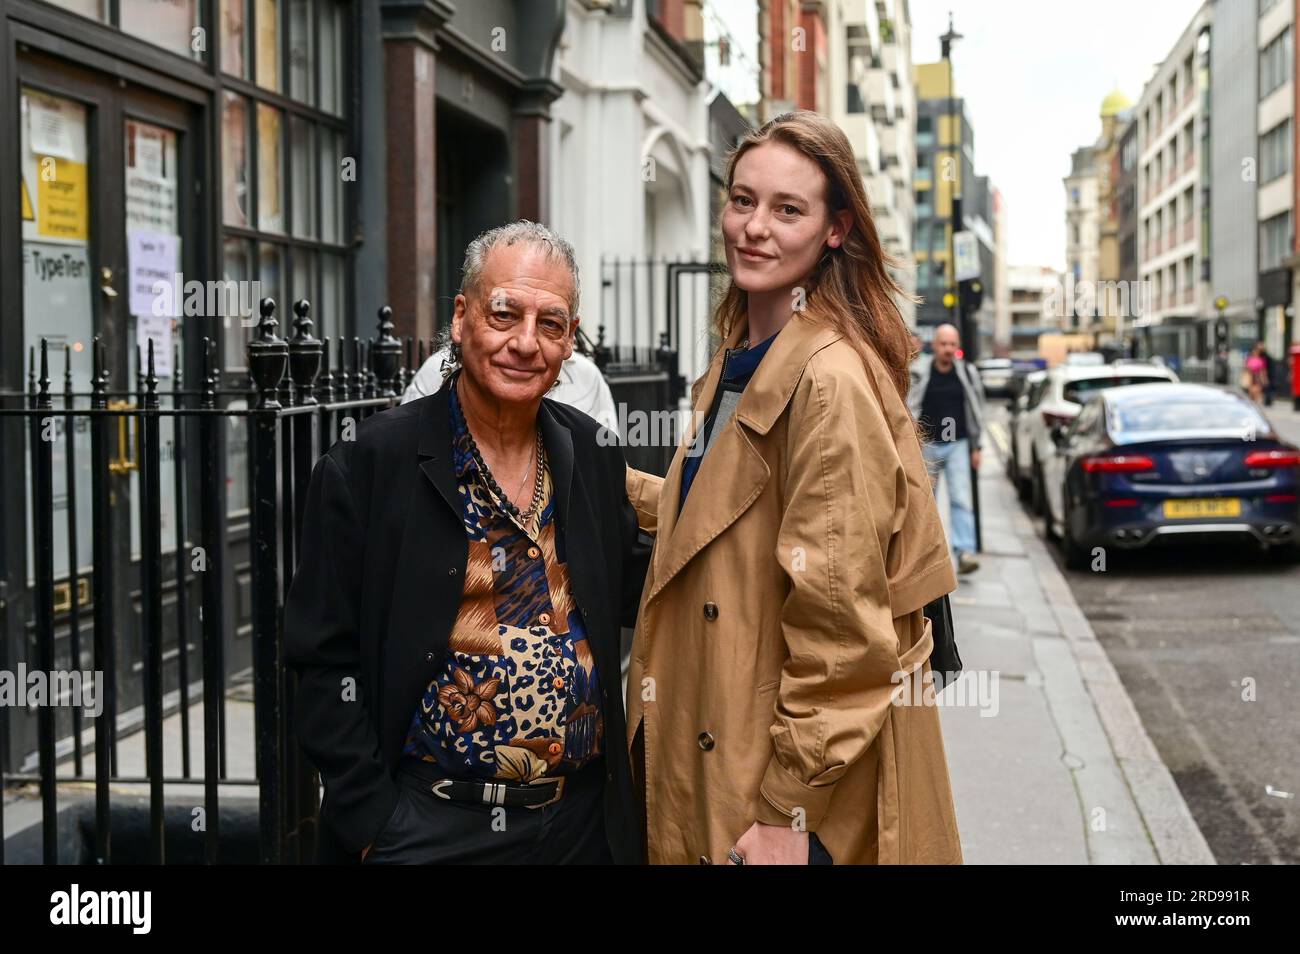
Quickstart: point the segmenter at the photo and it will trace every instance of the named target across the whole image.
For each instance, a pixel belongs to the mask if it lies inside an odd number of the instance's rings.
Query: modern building
[[[1142,91],[1135,112],[1139,124],[1138,217],[1139,275],[1148,290],[1149,309],[1132,323],[1142,354],[1159,354],[1176,368],[1186,356],[1208,356],[1211,327],[1209,290],[1211,220],[1210,157],[1207,153],[1210,133],[1211,2],[1198,9]]]
[[[1098,156],[1095,148],[1089,145],[1080,147],[1072,153],[1070,173],[1064,180],[1066,195],[1066,259],[1067,273],[1076,289],[1084,283],[1097,283],[1100,274]],[[1079,296],[1077,307],[1075,295],[1062,297],[1063,308],[1060,317],[1064,330],[1073,333],[1090,333],[1096,323],[1096,307],[1088,307],[1086,297]]]
[[[1294,51],[1296,11],[1294,0],[1260,0],[1257,19],[1249,16],[1255,10],[1235,10],[1231,15],[1234,21],[1249,21],[1244,26],[1255,25],[1257,62],[1243,64],[1258,79],[1255,104],[1241,103],[1242,114],[1254,119],[1258,161],[1256,192],[1258,277],[1258,326],[1250,330],[1250,337],[1264,341],[1269,354],[1279,359],[1274,366],[1280,393],[1289,393],[1289,362],[1285,359],[1289,345],[1299,337],[1294,316],[1300,256],[1295,255],[1297,203],[1296,150],[1297,77]],[[1215,9],[1215,50],[1218,46],[1218,23],[1233,4],[1220,0]],[[1238,351],[1250,347],[1245,328],[1240,328],[1232,343]],[[1216,177],[1216,188],[1236,187]],[[1222,114],[1216,111],[1216,138]],[[1221,84],[1216,72],[1214,86],[1217,93]]]
[[[917,99],[916,142],[914,255],[917,263],[916,292],[924,300],[917,310],[917,330],[922,340],[929,340],[936,325],[954,320],[955,309],[944,305],[945,292],[957,293],[951,266],[952,204],[954,195],[962,197],[962,222],[964,229],[975,233],[980,243],[981,278],[985,289],[985,301],[996,297],[994,257],[997,242],[992,229],[991,190],[976,178],[974,133],[962,100],[950,85],[950,66],[945,61],[914,66]],[[992,321],[980,329],[981,339],[992,340]],[[992,354],[992,350],[981,350],[980,354]]]
[[[1117,223],[1117,242],[1120,280],[1130,288],[1136,288],[1139,277],[1138,218],[1137,178],[1139,142],[1138,135],[1139,127],[1130,110],[1119,134],[1119,144],[1112,161],[1114,215]],[[1121,333],[1127,340],[1132,338],[1126,327]]]
[[[829,116],[842,127],[853,146],[882,246],[897,264],[890,270],[905,294],[897,302],[907,324],[915,325],[915,265],[912,254],[915,211],[913,198],[916,98],[912,80],[910,15],[906,0],[881,0],[875,3],[851,3],[846,0],[831,0],[823,5],[831,38],[829,66],[832,93]]]
[[[1054,314],[1050,299],[1053,289],[1060,289],[1062,276],[1052,268],[1044,266],[1009,265],[1007,271],[1009,326],[1009,347],[1005,356],[1017,358],[1033,358],[1039,356],[1039,336],[1045,334],[1058,334],[1064,330],[1059,315]]]

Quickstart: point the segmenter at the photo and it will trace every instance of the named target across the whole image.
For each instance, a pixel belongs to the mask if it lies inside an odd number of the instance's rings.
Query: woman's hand
[[[736,843],[734,850],[743,857],[745,864],[776,865],[807,865],[809,853],[808,832],[783,825],[774,826],[756,821]],[[727,864],[735,864],[729,858]]]

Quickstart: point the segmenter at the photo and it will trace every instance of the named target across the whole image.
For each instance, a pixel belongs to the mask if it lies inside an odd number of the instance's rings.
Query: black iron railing
[[[249,349],[250,390],[219,390],[211,340],[205,339],[202,388],[186,391],[178,371],[168,392],[159,390],[151,341],[134,392],[110,391],[101,342],[94,342],[91,392],[72,391],[71,351],[65,350],[65,386],[61,394],[50,388],[50,351],[44,340],[31,367],[25,408],[0,407],[0,415],[24,418],[28,437],[32,559],[28,603],[33,624],[32,659],[43,674],[54,674],[61,661],[80,669],[84,614],[90,614],[92,664],[102,708],[91,718],[74,703],[62,729],[70,733],[72,773],[58,774],[59,722],[54,704],[36,706],[36,773],[6,772],[6,783],[40,783],[42,857],[46,864],[59,861],[59,785],[77,781],[94,785],[94,860],[113,861],[111,785],[140,782],[148,785],[147,859],[164,863],[166,784],[196,781],[190,753],[191,628],[199,626],[203,764],[203,861],[222,860],[220,786],[248,784],[258,789],[258,859],[264,863],[307,861],[314,852],[318,783],[296,744],[292,724],[294,679],[281,664],[281,612],[295,565],[309,475],[318,456],[358,421],[395,404],[411,375],[412,342],[393,337],[390,308],[380,309],[378,336],[369,342],[338,342],[336,367],[329,368],[330,343],[313,337],[309,303],[295,303],[294,335],[278,338],[274,301],[260,302],[261,320]],[[249,566],[255,774],[252,778],[232,777],[227,768],[226,707],[228,668],[224,657],[235,627],[230,604],[227,486],[244,475],[227,474],[226,429],[237,420],[247,429],[249,529],[241,557]],[[123,681],[136,673],[145,772],[134,776],[120,772],[119,725]],[[92,566],[83,575],[78,558],[77,442],[72,435],[88,427]],[[170,420],[175,524],[174,560],[164,564],[162,526],[163,422]],[[67,579],[55,580],[55,449],[64,457]],[[181,724],[181,775],[168,777],[164,767],[164,698],[171,683]],[[139,553],[130,555],[132,585],[124,586],[120,540],[123,506],[137,509]],[[138,659],[121,658],[130,646],[119,601],[138,604]],[[84,723],[94,726],[93,772],[85,775]],[[0,739],[10,739],[9,710],[0,705]],[[90,576],[89,606],[81,599],[83,576]],[[0,863],[4,862],[4,815],[0,812]],[[187,525],[190,512],[199,514],[197,534]],[[62,606],[56,598],[56,584],[70,595]],[[126,481],[134,471],[139,482],[134,494]]]

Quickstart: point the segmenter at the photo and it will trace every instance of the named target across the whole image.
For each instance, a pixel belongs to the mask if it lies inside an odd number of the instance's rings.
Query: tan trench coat
[[[650,863],[725,863],[728,850],[754,822],[802,824],[819,835],[836,863],[961,863],[961,853],[937,708],[890,702],[907,681],[917,701],[933,640],[921,607],[957,586],[912,420],[880,361],[874,358],[874,387],[858,354],[838,333],[800,314],[777,337],[700,466],[683,512],[678,513],[685,440],[663,480],[630,470],[627,489],[644,528],[658,535],[640,607],[628,683],[628,741],[644,780]],[[709,409],[721,374],[721,350],[705,376],[695,407]],[[736,347],[746,329],[737,327],[724,346]]]

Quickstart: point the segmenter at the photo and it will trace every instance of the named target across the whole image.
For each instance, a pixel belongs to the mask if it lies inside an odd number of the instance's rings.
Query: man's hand
[[[745,864],[774,865],[807,865],[809,848],[807,831],[794,829],[785,825],[773,826],[756,821],[735,844],[735,851],[743,857]],[[727,864],[735,864],[728,859]]]
[[[981,450],[977,448],[971,450],[971,466],[974,470],[978,470],[980,466],[981,456]]]

